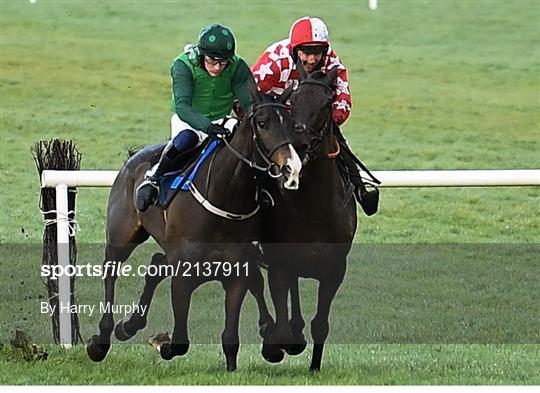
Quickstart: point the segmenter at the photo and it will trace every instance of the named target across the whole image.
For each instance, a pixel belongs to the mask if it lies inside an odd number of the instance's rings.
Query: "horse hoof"
[[[305,350],[307,346],[307,342],[304,335],[301,331],[301,330],[295,333],[293,331],[293,338],[291,342],[291,344],[289,344],[283,347],[288,355],[292,355],[295,356],[300,354]]]
[[[125,330],[125,323],[129,320],[125,319],[120,320],[115,326],[114,333],[116,338],[120,341],[126,341],[133,337],[135,335],[129,335]]]
[[[263,357],[267,362],[272,363],[277,363],[281,362],[284,358],[285,355],[283,350],[280,348],[274,345],[267,344],[263,344],[262,350],[261,353]]]
[[[171,344],[172,349],[175,356],[182,356],[186,354],[188,352],[189,348],[189,344]]]
[[[173,357],[178,356],[182,356],[186,354],[189,348],[189,344],[179,344],[163,343],[160,348],[160,354],[163,360],[172,360]]]
[[[101,362],[106,356],[109,351],[110,347],[110,343],[106,344],[100,344],[98,341],[99,337],[95,334],[89,341],[86,348],[88,356],[92,361],[97,362]]]
[[[299,355],[305,350],[307,346],[307,342],[304,340],[305,341],[299,343],[287,345],[285,348],[286,354],[294,356]]]
[[[227,364],[227,372],[231,373],[236,371],[237,368],[236,364]]]
[[[162,359],[167,361],[172,360],[172,359],[174,356],[170,343],[163,343],[160,347],[160,354]]]

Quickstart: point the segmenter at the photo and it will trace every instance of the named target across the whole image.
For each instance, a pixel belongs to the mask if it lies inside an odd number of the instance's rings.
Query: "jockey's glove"
[[[219,138],[223,138],[228,136],[232,133],[227,129],[219,125],[213,123],[209,125],[207,129],[207,133],[212,137]]]

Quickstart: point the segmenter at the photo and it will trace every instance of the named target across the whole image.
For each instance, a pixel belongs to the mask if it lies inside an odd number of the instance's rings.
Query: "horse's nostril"
[[[292,168],[288,163],[286,166],[285,164],[284,171],[284,172],[290,174],[288,173],[292,173]]]
[[[294,180],[291,180],[285,184],[285,188],[289,190],[296,190],[300,187],[298,187],[298,182]]]
[[[296,123],[294,126],[294,131],[299,133],[304,132],[306,128],[305,124],[300,123]]]

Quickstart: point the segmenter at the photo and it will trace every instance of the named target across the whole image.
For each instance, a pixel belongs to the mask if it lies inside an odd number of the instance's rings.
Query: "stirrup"
[[[374,186],[367,184],[373,188],[373,189],[369,191],[367,190],[365,185],[356,186],[355,191],[355,197],[364,212],[367,216],[371,216],[375,214],[378,210],[379,198],[379,190]]]
[[[149,176],[145,176],[145,178],[136,190],[136,208],[142,212],[145,212],[150,206],[155,204],[159,198],[160,189],[158,180],[153,178]]]

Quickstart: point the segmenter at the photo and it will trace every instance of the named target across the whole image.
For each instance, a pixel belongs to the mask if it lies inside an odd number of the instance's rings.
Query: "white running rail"
[[[379,179],[382,183],[380,187],[387,188],[424,187],[473,187],[540,186],[540,169],[521,169],[519,170],[413,170],[391,171],[373,171],[373,175]],[[56,188],[57,231],[58,263],[64,267],[68,266],[70,259],[68,243],[70,234],[68,215],[68,187],[110,187],[114,182],[118,173],[117,171],[90,170],[66,171],[43,170],[41,178],[41,187],[47,187]],[[67,312],[61,312],[59,324],[60,332],[60,343],[66,347],[70,347],[72,342],[71,331],[71,315]],[[59,300],[63,306],[70,306],[70,279],[66,274],[58,278]]]

